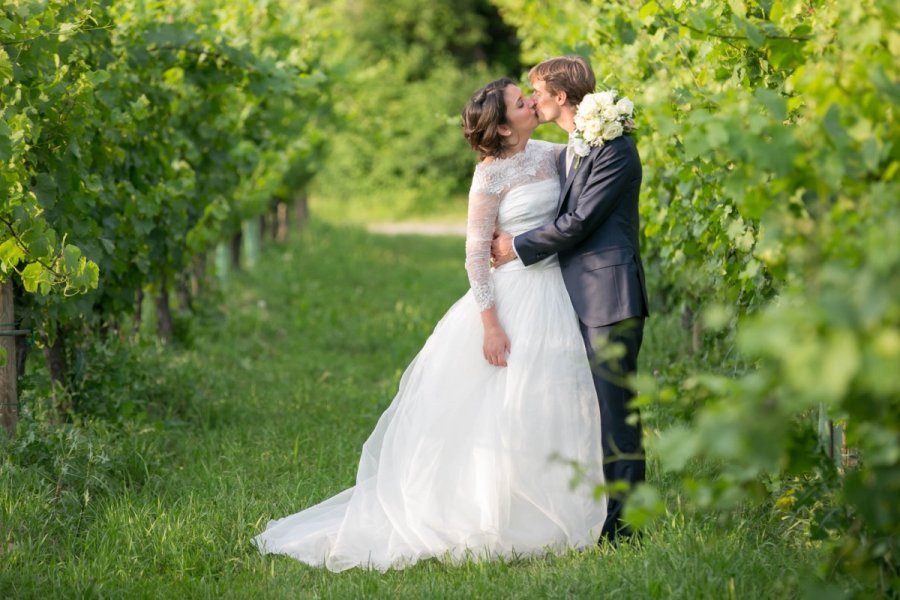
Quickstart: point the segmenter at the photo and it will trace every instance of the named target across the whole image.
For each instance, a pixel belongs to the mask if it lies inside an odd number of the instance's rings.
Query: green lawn
[[[589,551],[537,560],[447,566],[431,560],[408,570],[384,574],[355,570],[340,574],[309,568],[285,557],[259,556],[249,541],[270,518],[284,516],[330,496],[353,483],[359,448],[392,396],[402,372],[444,311],[466,290],[462,238],[378,237],[359,230],[315,221],[286,247],[268,247],[254,270],[236,275],[223,296],[222,305],[191,326],[190,342],[155,354],[156,378],[167,412],[116,434],[94,425],[86,435],[103,434],[112,451],[98,444],[85,464],[99,467],[119,460],[133,475],[120,485],[71,486],[94,495],[72,497],[59,492],[63,475],[47,478],[59,461],[49,457],[43,470],[7,460],[0,465],[0,532],[0,597],[221,598],[373,597],[462,598],[481,597],[740,598],[795,597],[813,574],[821,553],[797,535],[787,535],[767,515],[747,514],[723,529],[712,518],[686,517],[673,502],[666,517],[649,526],[641,546]],[[644,369],[651,369],[672,354],[672,329],[651,320],[642,359]],[[59,447],[93,448],[89,438]],[[659,481],[651,456],[650,478]]]

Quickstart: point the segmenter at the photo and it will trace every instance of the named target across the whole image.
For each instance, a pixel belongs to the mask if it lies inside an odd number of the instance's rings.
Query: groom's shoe
[[[639,543],[642,536],[640,531],[635,531],[623,523],[617,528],[604,529],[601,533],[598,543],[601,547],[608,546],[614,550],[621,544],[625,544],[634,545]]]

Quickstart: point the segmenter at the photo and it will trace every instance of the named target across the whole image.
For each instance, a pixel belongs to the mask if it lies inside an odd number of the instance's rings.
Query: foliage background
[[[328,159],[315,180],[312,190],[322,204],[328,203],[383,220],[415,216],[420,219],[436,212],[464,213],[465,199],[475,158],[460,132],[460,114],[469,94],[489,80],[510,74],[517,77],[520,71],[515,31],[503,22],[494,6],[485,0],[467,0],[452,3],[405,0],[388,4],[374,0],[354,0],[341,3],[336,30],[341,31],[333,58],[337,63],[334,68],[342,74],[335,92],[336,127]]]
[[[35,498],[49,500],[49,512],[32,518],[59,524],[46,538],[81,544],[82,525],[119,500],[163,474],[164,440],[180,427],[217,427],[210,396],[183,394],[202,366],[176,367],[228,305],[221,285],[211,280],[180,316],[175,345],[157,346],[134,295],[164,299],[197,260],[210,262],[212,249],[287,198],[312,192],[314,211],[352,222],[462,215],[474,157],[459,133],[459,114],[468,95],[487,80],[506,75],[522,77],[529,66],[551,55],[579,52],[594,63],[600,83],[634,99],[639,110],[637,139],[644,164],[641,244],[653,302],[649,331],[672,344],[658,344],[635,383],[646,420],[653,477],[632,497],[630,517],[652,534],[675,522],[714,523],[733,533],[749,523],[769,535],[799,536],[803,549],[822,563],[818,585],[839,593],[888,593],[898,588],[900,465],[900,255],[898,104],[900,98],[898,9],[888,1],[742,0],[587,1],[471,0],[456,2],[341,0],[300,3],[206,0],[202,2],[10,0],[0,19],[0,272],[15,285],[18,319],[34,332],[31,348],[51,348],[62,331],[77,340],[67,354],[72,373],[60,403],[41,356],[31,356],[21,389],[23,420],[3,464],[6,520]],[[312,295],[299,295],[294,319],[338,319]],[[18,547],[26,522],[7,532],[6,546]],[[397,301],[397,309],[412,322],[421,317],[415,307]],[[313,292],[322,280],[289,273]],[[284,278],[285,259],[263,277]],[[345,352],[362,351],[350,340]]]

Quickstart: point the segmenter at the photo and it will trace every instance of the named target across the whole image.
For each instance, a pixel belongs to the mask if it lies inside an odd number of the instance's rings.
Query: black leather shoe
[[[622,528],[614,531],[603,531],[598,541],[598,545],[602,546],[607,545],[614,549],[618,547],[622,543],[633,545],[639,543],[642,536],[640,531],[636,532],[624,525]]]

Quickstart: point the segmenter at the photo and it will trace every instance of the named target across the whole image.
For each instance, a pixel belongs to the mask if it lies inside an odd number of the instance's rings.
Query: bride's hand
[[[498,326],[485,329],[483,349],[485,359],[493,366],[503,367],[507,367],[507,356],[510,351],[510,343],[509,339],[502,328]]]

